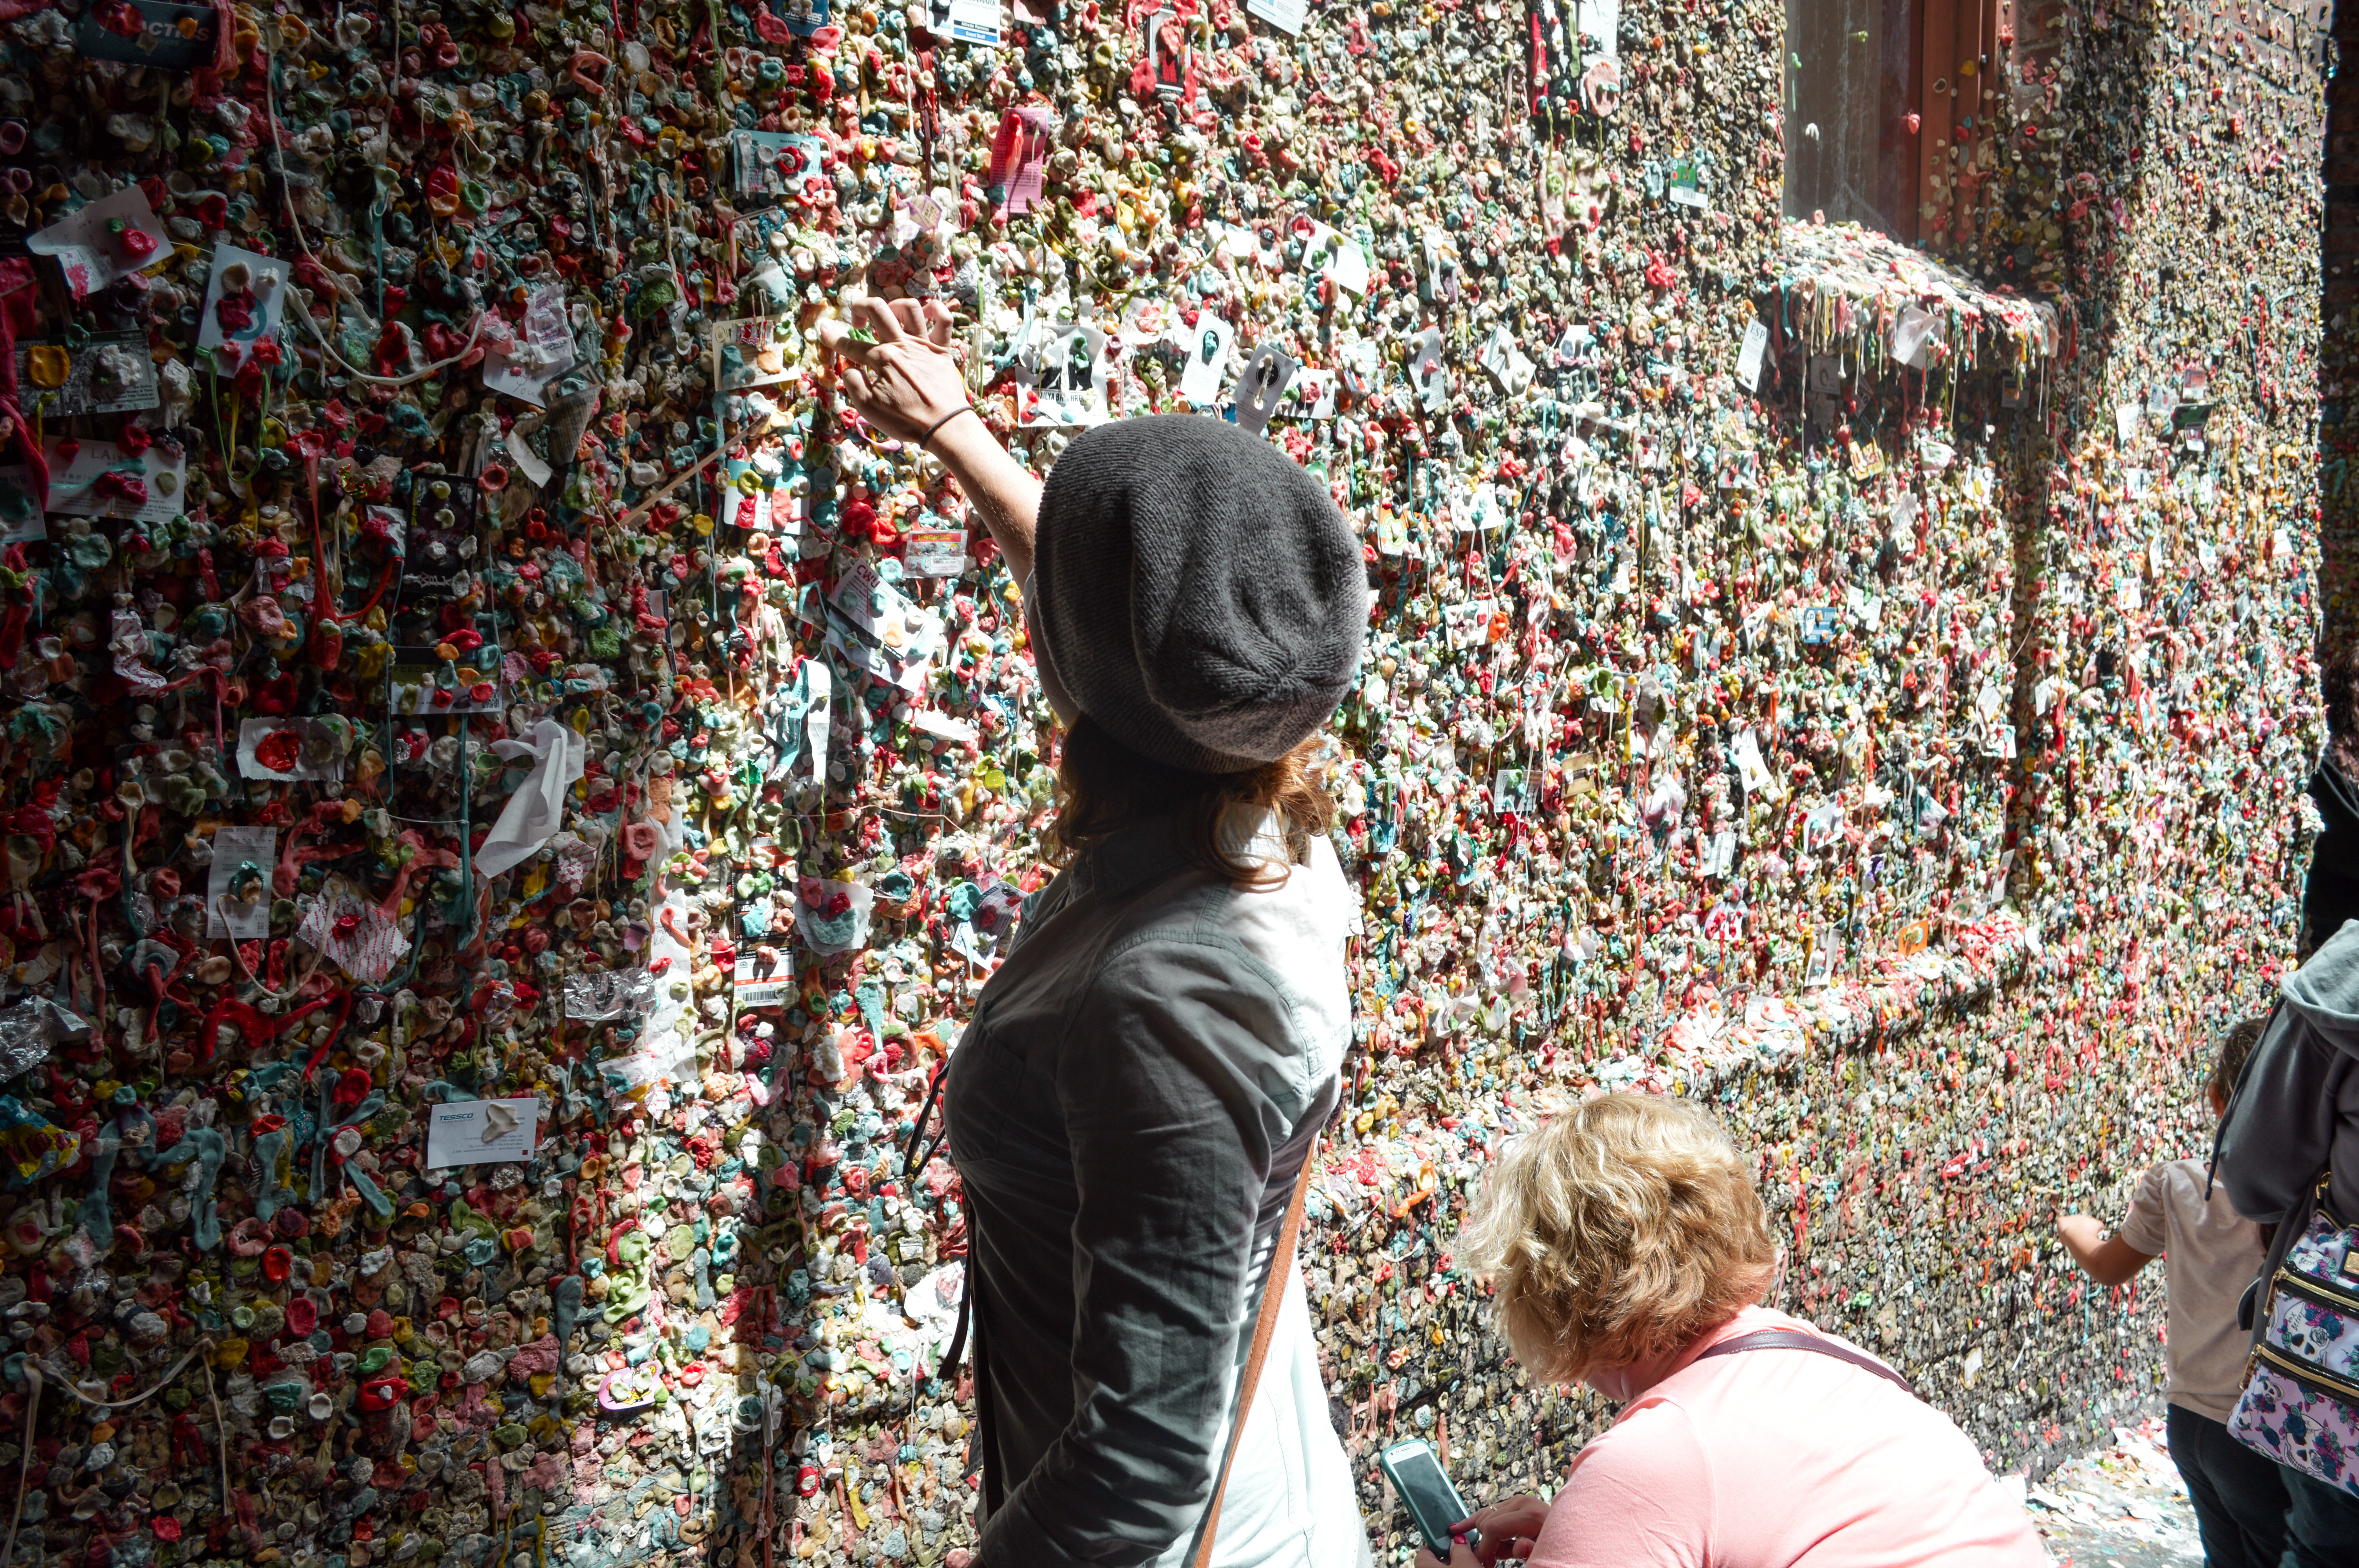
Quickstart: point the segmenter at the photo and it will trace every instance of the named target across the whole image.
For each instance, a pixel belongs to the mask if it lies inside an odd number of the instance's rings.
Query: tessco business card
[[[434,1169],[478,1163],[519,1161],[528,1158],[536,1140],[539,1101],[535,1096],[512,1098],[445,1103],[431,1108],[427,1163]]]

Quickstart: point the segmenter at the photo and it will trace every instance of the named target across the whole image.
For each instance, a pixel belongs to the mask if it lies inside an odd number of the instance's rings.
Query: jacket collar
[[[1104,901],[1117,902],[1188,868],[1191,863],[1180,840],[1176,816],[1165,815],[1126,826],[1107,836],[1082,857],[1075,868],[1087,890]],[[1258,858],[1287,866],[1288,859],[1276,813],[1265,811],[1250,817],[1235,812],[1223,826],[1223,849],[1248,860]]]
[[[1179,839],[1176,818],[1167,815],[1127,825],[1090,848],[1076,869],[1083,872],[1089,890],[1103,901],[1117,902],[1183,869],[1188,861]]]

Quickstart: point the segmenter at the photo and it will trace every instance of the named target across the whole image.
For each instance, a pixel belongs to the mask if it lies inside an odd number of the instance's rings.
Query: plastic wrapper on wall
[[[16,1498],[1,1559],[62,1565],[959,1562],[971,1539],[962,1382],[940,1380],[965,1238],[951,1166],[900,1176],[917,1112],[1042,864],[1056,748],[1007,577],[953,482],[844,409],[814,328],[859,295],[945,298],[984,418],[1041,470],[1079,427],[1153,409],[1238,418],[1322,477],[1367,543],[1371,656],[1334,729],[1335,838],[1363,892],[1352,1089],[1321,1155],[1305,1255],[1335,1404],[1387,1561],[1408,1542],[1372,1464],[1386,1434],[1433,1434],[1471,1498],[1553,1481],[1601,1409],[1517,1379],[1450,1246],[1498,1141],[1591,1087],[1640,1086],[1709,1099],[1756,1158],[1788,1250],[1777,1302],[1889,1355],[2006,1468],[2040,1468],[2158,1392],[2158,1314],[2077,1281],[2048,1236],[2051,1202],[2117,1206],[2143,1162],[2200,1148],[2202,1057],[2292,946],[2311,750],[2321,44],[2313,16],[2263,5],[2236,35],[2159,8],[2000,6],[1915,126],[1920,251],[1780,211],[1793,105],[1776,7],[986,4],[255,6],[0,0],[0,1480]]]

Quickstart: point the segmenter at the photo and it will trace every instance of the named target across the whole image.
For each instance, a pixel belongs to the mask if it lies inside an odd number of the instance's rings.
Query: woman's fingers
[[[1451,1554],[1447,1568],[1483,1568],[1483,1564],[1473,1549],[1462,1541],[1453,1540]],[[1415,1560],[1414,1568],[1446,1568],[1430,1549],[1420,1546]]]
[[[1503,1540],[1535,1538],[1548,1517],[1548,1504],[1536,1496],[1521,1495],[1508,1498],[1477,1512],[1470,1522],[1488,1538]]]
[[[952,315],[948,307],[939,300],[886,300],[868,298],[854,302],[853,320],[822,319],[818,330],[822,351],[864,365],[873,362],[877,349],[904,343],[947,351],[950,347]],[[853,337],[854,330],[866,327],[873,341]]]
[[[871,297],[859,302],[870,322],[875,336],[880,344],[899,343],[908,335],[904,330],[903,319],[896,307],[896,303]]]
[[[852,338],[853,325],[829,318],[819,324],[819,335],[822,351],[830,355],[838,356],[854,362],[864,362],[873,345]]]
[[[950,311],[938,301],[869,299],[856,300],[851,311],[852,322],[823,320],[819,328],[821,349],[839,358],[841,384],[848,403],[883,434],[906,440],[940,423],[967,403],[967,393],[949,338]]]
[[[1482,1530],[1485,1563],[1498,1556],[1527,1556],[1527,1552],[1514,1552],[1509,1543],[1534,1539],[1548,1519],[1548,1504],[1536,1498],[1505,1498],[1450,1526],[1453,1535],[1465,1535],[1466,1530]]]
[[[1529,1556],[1533,1541],[1547,1519],[1548,1505],[1538,1497],[1516,1496],[1498,1502],[1451,1526],[1454,1534],[1478,1529],[1483,1539],[1478,1556],[1485,1568],[1503,1561],[1517,1560]]]
[[[818,324],[818,331],[823,351],[832,354],[853,354],[865,346],[851,341],[852,323],[837,319],[826,318]]]

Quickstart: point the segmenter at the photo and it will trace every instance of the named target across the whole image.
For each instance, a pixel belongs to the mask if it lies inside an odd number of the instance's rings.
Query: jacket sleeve
[[[1079,1202],[1074,1228],[1076,1323],[1071,1358],[1075,1416],[984,1528],[978,1568],[1126,1567],[1149,1562],[1194,1531],[1210,1500],[1219,1443],[1234,1391],[1238,1342],[1249,1312],[1254,1239],[1275,1157],[1291,1129],[1285,1106],[1295,1034],[1278,992],[1233,947],[1158,941],[1114,957],[1101,973],[1058,1054],[1057,1071]]]
[[[2217,1173],[2238,1216],[2266,1225],[2280,1222],[2303,1204],[2329,1160],[2338,1112],[2334,1080],[2342,1054],[2316,1033],[2295,1007],[2279,1007],[2246,1068],[2222,1132]]]

